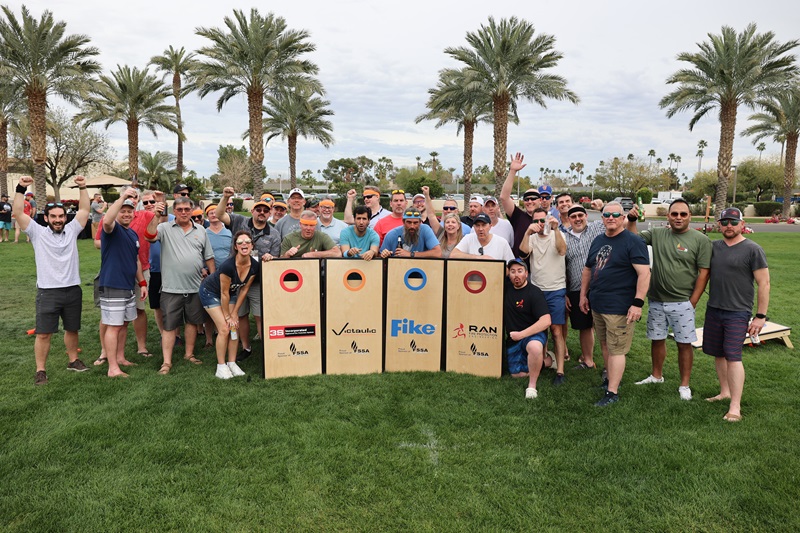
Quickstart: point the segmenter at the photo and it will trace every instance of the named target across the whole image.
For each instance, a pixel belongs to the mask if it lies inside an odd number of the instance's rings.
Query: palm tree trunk
[[[177,179],[178,182],[182,181],[184,168],[183,163],[183,138],[182,120],[180,108],[180,104],[181,82],[180,73],[176,71],[173,76],[173,92],[175,99],[177,128],[179,132],[178,136],[177,155],[176,167]]]
[[[250,154],[250,173],[253,184],[253,194],[254,198],[259,198],[263,190],[262,177],[262,172],[264,155],[263,146],[263,117],[262,113],[263,103],[263,89],[259,87],[251,87],[248,91],[249,140]]]
[[[3,119],[0,123],[0,194],[7,196],[8,194],[8,185],[7,181],[8,171],[8,141],[7,137],[8,133],[8,122]]]
[[[44,90],[37,90],[33,89],[28,94],[28,103],[30,126],[30,132],[31,154],[34,166],[34,177],[35,197],[38,205],[43,206],[47,203],[46,184],[46,103],[46,94]]]
[[[127,123],[128,145],[128,157],[129,179],[133,181],[135,177],[138,182],[138,120],[134,119],[130,119]]]
[[[297,135],[288,135],[288,150],[290,169],[290,184],[291,188],[297,188],[296,169],[296,163],[297,141]]]
[[[468,207],[468,201],[471,195],[471,187],[473,163],[473,152],[475,121],[466,121],[463,123],[464,133],[463,166],[464,190],[464,197],[466,201],[463,203],[464,207],[464,212],[466,212]]]
[[[798,142],[798,134],[795,130],[795,132],[787,134],[786,139],[786,164],[784,168],[784,197],[783,201],[782,214],[785,219],[790,216],[792,192],[795,181],[795,175],[796,153]]]
[[[499,197],[506,175],[507,139],[509,101],[508,95],[494,96],[493,102],[494,124],[494,162],[495,184],[495,196]]]
[[[715,210],[718,214],[722,212],[727,204],[727,196],[735,133],[737,106],[735,101],[731,102],[726,101],[722,103],[720,113],[720,139],[717,169],[718,177],[718,182],[715,199]]]

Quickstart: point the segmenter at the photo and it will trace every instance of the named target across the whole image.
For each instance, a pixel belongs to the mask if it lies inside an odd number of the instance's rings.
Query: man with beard
[[[403,214],[406,210],[407,202],[404,190],[393,190],[390,203],[391,210],[391,214],[381,219],[374,227],[375,230],[381,239],[381,244],[383,244],[386,235],[392,230],[403,225]]]
[[[396,257],[428,257],[441,258],[441,248],[439,242],[431,228],[421,223],[421,213],[415,209],[407,209],[403,214],[403,225],[392,230],[387,233],[380,250],[381,258]]]
[[[344,229],[340,235],[340,247],[344,257],[360,257],[365,260],[369,261],[378,254],[379,246],[379,237],[375,231],[369,227],[370,217],[370,211],[366,206],[360,205],[355,207],[354,212],[355,224]]]
[[[464,236],[452,251],[450,257],[455,258],[488,259],[498,259],[507,262],[514,258],[510,246],[507,241],[501,237],[490,233],[491,223],[490,217],[484,213],[478,214],[473,222],[472,231],[470,234]]]
[[[544,348],[547,343],[547,330],[550,325],[550,316],[546,300],[541,290],[529,282],[528,265],[520,258],[515,258],[507,263],[509,282],[506,289],[504,300],[504,325],[511,342],[507,348],[508,367],[512,377],[528,377],[529,381],[525,393],[526,400],[538,398],[537,381],[543,365],[552,366],[553,362],[549,356],[545,357]]]
[[[268,202],[260,200],[252,205],[250,218],[234,213],[228,213],[224,208],[228,201],[235,193],[233,187],[225,187],[223,191],[223,197],[216,208],[216,217],[229,228],[232,235],[240,231],[245,230],[249,232],[253,242],[251,255],[256,256],[262,261],[269,261],[280,256],[281,237],[277,229],[268,223],[271,209]],[[257,276],[250,287],[246,294],[247,301],[243,303],[239,309],[239,336],[241,340],[242,349],[237,360],[242,361],[251,355],[250,325],[249,320],[241,319],[252,313],[255,318],[258,338],[262,338],[263,325],[261,320],[262,310],[260,276]],[[230,257],[236,254],[235,243],[231,242]],[[239,295],[239,299],[246,296]]]
[[[619,400],[618,390],[625,369],[626,355],[630,348],[636,322],[641,318],[644,301],[650,281],[649,257],[647,249],[642,240],[624,228],[623,223],[625,214],[621,205],[616,201],[606,205],[602,214],[605,233],[598,236],[592,242],[582,275],[580,298],[580,308],[587,314],[591,308],[596,336],[600,342],[607,372],[605,396],[594,405],[601,407],[609,405]]]
[[[461,221],[465,224],[471,228],[472,227],[477,216],[483,212],[484,205],[484,201],[482,197],[478,196],[472,196],[468,203],[468,214],[461,217]]]
[[[671,326],[678,349],[678,364],[681,382],[678,391],[682,400],[691,400],[692,396],[689,384],[693,362],[693,344],[697,339],[695,324],[695,308],[706,287],[711,261],[712,245],[707,236],[690,228],[691,213],[688,203],[682,199],[676,199],[669,204],[668,213],[669,228],[659,227],[643,231],[639,235],[646,244],[652,246],[653,262],[650,288],[648,292],[649,304],[647,322],[647,336],[651,341],[652,372],[648,377],[635,384],[639,385],[664,382],[663,369],[667,353],[666,340]],[[637,233],[638,207],[634,207],[628,214],[628,227],[633,233]]]
[[[120,365],[129,366],[133,365],[124,355],[128,323],[137,318],[137,299],[135,288],[139,284],[142,302],[147,296],[147,285],[139,258],[139,238],[136,231],[130,228],[134,216],[138,194],[137,190],[129,187],[108,209],[102,223],[100,285],[99,291],[100,297],[101,323],[106,326],[103,343],[109,367],[107,377],[127,377],[127,374],[120,369]]]
[[[287,258],[330,258],[341,257],[341,251],[338,245],[328,235],[317,230],[318,219],[315,213],[308,209],[300,214],[300,230],[286,236],[281,243],[280,257]]]
[[[64,340],[69,360],[68,370],[82,372],[89,370],[78,357],[78,334],[81,319],[82,297],[77,241],[78,236],[83,230],[89,218],[90,200],[86,191],[85,178],[79,175],[74,180],[80,191],[79,208],[74,219],[68,223],[65,207],[59,203],[46,204],[43,217],[48,227],[41,226],[24,212],[25,192],[33,182],[33,178],[25,175],[19,179],[14,198],[12,212],[18,228],[24,231],[33,245],[37,272],[36,323],[36,337],[34,346],[36,365],[35,385],[47,385],[46,364],[50,349],[52,334],[58,331],[60,317],[65,331]]]

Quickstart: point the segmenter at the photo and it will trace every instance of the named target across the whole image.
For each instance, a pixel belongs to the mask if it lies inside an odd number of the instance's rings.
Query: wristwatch
[[[411,258],[414,258],[415,256],[415,251],[411,251],[410,254]]]
[[[766,314],[758,313],[755,316],[756,318],[761,319],[766,319]]]

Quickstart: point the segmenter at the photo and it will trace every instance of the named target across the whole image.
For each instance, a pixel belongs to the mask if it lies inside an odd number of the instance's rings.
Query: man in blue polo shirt
[[[441,248],[438,240],[434,234],[432,229],[426,225],[421,224],[421,213],[414,208],[403,211],[403,225],[389,231],[386,235],[380,249],[381,257],[386,258],[391,256],[396,257],[441,257]]]

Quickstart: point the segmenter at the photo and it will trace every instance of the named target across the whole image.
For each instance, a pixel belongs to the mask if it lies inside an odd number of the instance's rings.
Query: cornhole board
[[[502,372],[503,322],[503,287],[505,268],[503,261],[449,259],[447,263],[445,351],[446,355],[445,367],[448,372],[455,372],[487,377],[500,377]]]
[[[324,338],[325,374],[356,374],[381,373],[383,363],[383,260],[366,261],[357,259],[326,259],[325,264],[325,333]]]
[[[783,325],[778,324],[773,322],[767,321],[758,337],[761,342],[769,340],[776,339],[782,340],[789,349],[794,349],[790,339],[791,328]],[[695,348],[702,348],[703,338],[703,328],[697,328],[696,332],[698,340],[691,345]],[[752,344],[751,338],[747,335],[743,341],[744,346]],[[670,333],[671,337],[674,334]]]
[[[441,367],[441,350],[442,346],[444,271],[445,262],[440,259],[425,259],[391,258],[387,262],[385,284],[385,366],[385,372],[420,371],[439,371]]]
[[[262,263],[262,310],[264,346],[264,377],[269,378],[322,374],[321,288],[320,259],[282,259]]]

